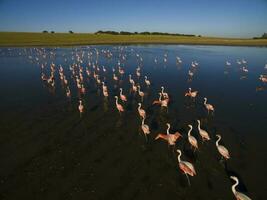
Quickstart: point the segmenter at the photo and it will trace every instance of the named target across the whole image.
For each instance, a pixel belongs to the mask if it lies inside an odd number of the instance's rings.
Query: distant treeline
[[[104,31],[100,30],[100,31],[95,32],[95,34],[103,34],[120,35],[161,35],[178,36],[185,36],[196,37],[196,35],[188,34],[171,33],[159,32],[135,32],[119,31],[121,32],[113,31]],[[201,37],[200,35],[197,37]]]
[[[265,33],[260,37],[253,37],[253,39],[267,39],[267,33]]]

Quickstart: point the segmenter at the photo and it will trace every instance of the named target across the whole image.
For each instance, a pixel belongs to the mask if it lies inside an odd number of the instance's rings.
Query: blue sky
[[[267,31],[267,0],[130,0],[67,0],[63,1],[55,0],[0,0],[0,31],[9,31],[38,32],[45,30],[59,32],[65,32],[72,30],[75,32],[94,32],[98,30],[131,31],[153,31],[192,34],[199,34],[209,36],[244,37],[252,37],[261,35]]]

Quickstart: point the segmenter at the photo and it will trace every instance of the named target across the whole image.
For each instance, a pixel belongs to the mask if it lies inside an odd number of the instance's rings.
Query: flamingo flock
[[[135,53],[138,65],[135,70],[135,75],[127,74],[125,62],[127,59],[128,55],[123,53],[123,48],[120,49],[119,59],[115,67],[100,66],[98,57],[102,55],[109,59],[114,58],[113,53],[109,50],[99,50],[95,48],[87,53],[84,51],[80,53],[73,51],[70,60],[74,63],[68,67],[71,78],[67,80],[67,74],[62,66],[51,63],[49,67],[47,63],[41,63],[41,79],[52,88],[55,88],[57,71],[67,98],[71,98],[73,93],[70,88],[72,88],[70,84],[72,82],[77,90],[79,98],[78,103],[78,110],[82,119],[84,112],[90,112],[84,108],[83,97],[87,93],[88,85],[86,81],[90,79],[94,81],[95,87],[99,88],[104,98],[114,102],[114,107],[122,118],[127,109],[127,105],[131,100],[127,94],[132,95],[137,102],[136,109],[141,121],[140,129],[144,135],[147,143],[150,137],[154,138],[154,142],[164,141],[174,150],[173,153],[178,153],[177,157],[178,163],[178,168],[186,177],[188,181],[188,185],[191,185],[189,177],[197,176],[197,170],[194,166],[193,162],[182,160],[181,156],[185,157],[181,149],[177,147],[179,141],[185,139],[190,146],[193,153],[197,154],[201,147],[197,139],[201,138],[202,143],[208,143],[217,147],[218,153],[221,157],[221,161],[226,162],[231,158],[228,149],[220,143],[222,136],[218,134],[216,136],[216,141],[212,138],[208,132],[201,127],[201,120],[196,119],[197,127],[193,127],[193,124],[187,124],[187,128],[186,132],[177,131],[172,127],[170,123],[166,123],[166,132],[156,133],[150,129],[148,121],[145,123],[146,119],[149,119],[149,114],[145,109],[149,106],[153,106],[153,109],[160,107],[165,114],[168,114],[171,94],[170,96],[165,87],[153,88],[157,90],[158,98],[152,102],[148,102],[147,97],[149,91],[154,87],[153,83],[143,71],[143,59],[141,54]],[[190,86],[183,96],[197,101],[199,98],[203,99],[201,106],[206,110],[205,114],[210,117],[213,117],[215,112],[215,106],[209,103],[207,97],[201,97],[197,89],[193,91]],[[251,199],[241,192],[237,192],[235,188],[238,183],[238,178],[230,176],[230,180],[236,181],[232,188],[232,192],[237,200],[246,200]],[[199,65],[198,61],[192,61],[188,73],[190,80],[195,76],[195,72]],[[244,73],[248,73],[247,67],[243,66],[247,64],[247,60],[237,60],[238,65],[242,66],[241,69]],[[163,54],[163,62],[165,66],[168,62],[168,54]],[[267,82],[267,75],[260,75],[260,79],[263,83]],[[182,59],[177,56],[176,63],[182,65]],[[199,137],[195,137],[192,130],[197,130]],[[226,66],[230,67],[233,64],[226,60]],[[158,64],[159,62],[158,58],[155,58],[153,63]],[[94,60],[92,55],[95,55],[96,59]],[[113,84],[114,88],[110,88]],[[125,88],[129,88],[128,92]],[[66,61],[70,58],[65,58]],[[56,56],[52,54],[49,56]],[[117,87],[119,85],[122,87]]]

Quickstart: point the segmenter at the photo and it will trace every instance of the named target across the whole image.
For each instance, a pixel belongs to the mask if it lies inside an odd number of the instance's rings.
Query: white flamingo
[[[209,140],[210,140],[210,138],[208,132],[202,129],[201,130],[200,124],[200,120],[197,120],[198,124],[198,128],[200,136],[202,137],[202,141]]]
[[[220,135],[216,135],[217,138],[218,136],[218,138],[216,142],[216,146],[218,150],[222,157],[224,157],[226,160],[230,158],[230,155],[228,149],[222,145],[219,145],[219,141],[221,140],[221,136]]]
[[[192,127],[192,125],[188,125],[190,129],[189,128],[188,135],[188,140],[191,145],[194,149],[194,151],[198,148],[198,144],[196,138],[195,137],[191,135]]]
[[[237,200],[251,200],[251,198],[250,198],[244,194],[240,192],[236,191],[235,187],[236,189],[236,187],[239,183],[239,182],[238,178],[234,176],[230,176],[231,179],[235,181],[236,182],[232,185],[232,189],[231,187],[233,193]]]

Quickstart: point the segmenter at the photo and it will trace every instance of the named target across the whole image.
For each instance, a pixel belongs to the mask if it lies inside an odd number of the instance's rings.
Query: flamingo
[[[147,86],[150,86],[151,83],[150,82],[147,78],[147,76],[145,76],[145,82]]]
[[[146,117],[146,113],[144,109],[141,109],[141,103],[138,103],[138,110],[140,117],[145,118]]]
[[[165,89],[162,85],[161,88],[161,92],[164,98],[169,98],[168,93],[164,92],[164,88]]]
[[[214,112],[215,109],[214,109],[213,105],[209,104],[207,104],[207,99],[205,96],[204,100],[204,104],[209,114],[209,110],[210,111]]]
[[[228,61],[226,61],[226,65],[229,66],[232,64]]]
[[[168,99],[161,100],[161,107],[166,107],[167,109],[167,113],[168,111],[168,107],[169,99],[167,98]]]
[[[190,129],[189,128],[188,135],[188,140],[192,147],[194,147],[194,152],[198,147],[198,145],[197,141],[195,137],[191,135],[192,127],[192,125],[188,125]]]
[[[219,145],[219,141],[221,140],[221,136],[217,134],[216,137],[218,137],[217,141],[216,142],[216,146],[218,150],[222,157],[224,157],[226,160],[230,158],[229,151],[226,149],[227,148],[221,145]]]
[[[259,80],[260,80],[264,83],[267,83],[267,77],[263,75],[260,75]]]
[[[136,87],[134,80],[132,84],[132,89],[134,93],[137,92],[137,85]]]
[[[167,109],[167,113],[168,111],[168,107],[169,99],[167,99],[169,98],[162,100],[162,93],[159,93],[159,99],[154,101],[153,101],[152,105],[158,104],[162,107],[166,107]]]
[[[129,76],[129,81],[131,85],[132,83],[133,85],[134,81],[131,77],[131,73]]]
[[[122,105],[118,103],[118,96],[115,96],[116,102],[116,106],[119,112],[119,113],[124,112],[124,109]]]
[[[103,81],[102,83],[102,87],[103,91],[107,91],[107,87]]]
[[[71,96],[71,92],[69,88],[70,87],[67,87],[66,92],[66,96],[69,97]]]
[[[126,96],[122,94],[122,88],[120,88],[120,99],[124,102],[128,101],[127,100]]]
[[[190,70],[189,69],[188,74],[190,77],[193,77],[194,73]]]
[[[250,198],[244,194],[240,192],[237,192],[235,188],[236,188],[236,187],[239,183],[239,182],[238,178],[234,176],[230,176],[231,179],[235,181],[235,182],[232,186],[232,191],[237,200],[251,200],[251,198]]]
[[[159,99],[158,100],[154,100],[152,104],[153,105],[157,104],[161,105],[161,101],[162,95],[163,94],[159,93]]]
[[[167,134],[161,134],[161,133],[156,136],[155,140],[159,139],[160,138],[165,140],[169,143],[168,144],[172,146],[175,145],[176,140],[177,140],[181,137],[183,136],[178,132],[175,132],[175,134],[171,134],[169,133],[170,125],[169,123],[165,124],[167,125]]]
[[[142,122],[142,123],[141,127],[144,134],[146,138],[147,141],[147,135],[150,134],[150,130],[148,125],[144,123],[145,119],[145,117],[143,117]]]
[[[78,109],[80,113],[80,116],[84,111],[84,107],[81,100],[79,100],[79,104]]]
[[[118,81],[118,77],[114,74],[113,75],[113,80]]]
[[[104,97],[108,97],[108,91],[107,90],[103,90],[103,95]]]
[[[185,93],[185,96],[189,96],[193,98],[195,98],[197,96],[198,92],[199,91],[193,91],[193,93],[191,88],[190,87],[187,93]]]
[[[182,161],[180,157],[181,157],[182,153],[181,150],[177,149],[178,157],[178,162],[180,170],[186,175],[188,182],[189,186],[190,185],[190,181],[188,175],[192,176],[192,177],[196,175],[196,172],[194,167],[192,163],[186,161]]]
[[[200,120],[197,120],[198,124],[198,128],[200,136],[202,137],[202,141],[209,140],[210,140],[210,138],[208,132],[200,128]]]
[[[143,102],[144,92],[140,91],[140,85],[136,86],[138,87],[138,93],[141,98],[142,103]]]
[[[242,71],[246,73],[248,72],[248,69],[246,67],[242,67]]]

